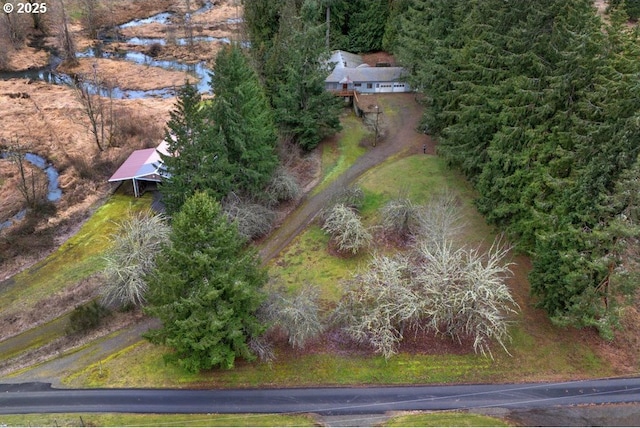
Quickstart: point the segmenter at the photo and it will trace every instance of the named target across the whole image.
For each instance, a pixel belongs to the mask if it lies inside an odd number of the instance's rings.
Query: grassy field
[[[24,415],[0,415],[0,426],[45,426],[68,427],[88,426],[101,427],[123,427],[128,426],[143,427],[147,426],[152,427],[170,426],[175,427],[242,427],[253,426],[257,427],[282,426],[315,426],[315,419],[309,415],[250,414],[137,414],[26,414]]]
[[[612,374],[606,361],[602,361],[583,343],[566,341],[565,331],[555,327],[529,307],[529,302],[522,300],[523,312],[515,318],[511,329],[512,341],[508,346],[510,355],[499,348],[494,349],[494,360],[473,354],[459,355],[421,355],[399,354],[387,361],[377,356],[350,356],[320,353],[307,354],[286,349],[279,349],[279,358],[273,363],[238,363],[234,370],[215,370],[197,375],[187,373],[174,366],[166,365],[161,357],[164,349],[142,342],[70,376],[63,382],[74,387],[104,387],[145,386],[266,387],[328,385],[403,384],[433,384],[453,382],[497,382],[607,376]],[[490,242],[495,235],[472,205],[473,193],[468,184],[454,172],[448,169],[440,159],[432,156],[416,155],[390,161],[363,176],[360,183],[366,194],[364,214],[372,223],[380,206],[403,191],[418,203],[425,202],[436,191],[445,187],[455,190],[462,200],[461,208],[467,217],[466,242],[473,245]],[[306,282],[321,286],[323,298],[329,302],[337,302],[342,292],[341,280],[348,279],[368,258],[367,254],[352,258],[334,257],[327,252],[328,239],[317,225],[312,225],[292,242],[288,248],[270,264],[270,273],[278,277],[280,282],[293,291]],[[516,264],[511,282],[515,292],[527,300],[526,266]],[[413,177],[410,181],[401,179],[403,175]]]
[[[313,415],[261,414],[108,414],[100,414],[96,413],[82,414],[64,413],[60,414],[44,414],[0,415],[0,425],[5,426],[48,426],[67,427],[84,426],[107,427],[121,427],[130,426],[143,427],[147,426],[152,427],[170,426],[179,427],[213,427],[217,426],[240,427],[248,426],[263,427],[273,426],[302,427],[318,426],[319,422],[318,417]],[[428,413],[414,413],[395,416],[391,417],[380,426],[395,427],[502,427],[510,426],[503,420],[498,418],[470,413],[460,412],[432,412]]]
[[[337,142],[330,144],[324,144],[322,147],[322,178],[320,183],[311,191],[315,194],[322,190],[351,166],[355,161],[359,157],[367,151],[363,146],[363,141],[371,134],[362,123],[362,121],[351,112],[344,114],[341,120],[343,129],[336,137]]]
[[[431,413],[421,413],[396,416],[389,419],[383,426],[392,427],[505,427],[510,425],[498,418],[470,413],[456,412],[433,412]]]
[[[500,364],[489,359],[474,355],[418,355],[400,354],[387,361],[380,356],[343,356],[332,354],[315,354],[293,353],[286,349],[280,349],[279,358],[273,363],[248,363],[238,362],[233,370],[213,370],[195,375],[184,371],[174,365],[165,364],[161,354],[166,350],[142,341],[135,345],[63,379],[63,384],[74,387],[185,387],[190,386],[219,388],[311,386],[386,384],[433,384],[453,382],[477,382],[488,381],[503,370]]]
[[[36,308],[49,307],[65,299],[55,297],[59,294],[70,293],[67,289],[95,274],[103,267],[103,256],[109,245],[109,237],[117,228],[116,221],[134,212],[149,209],[151,200],[150,195],[137,199],[120,194],[115,194],[92,215],[82,226],[79,231],[50,256],[2,284],[4,289],[0,296],[0,315],[9,317],[20,312],[37,320],[47,319]],[[40,323],[34,328],[29,329],[0,343],[0,359],[4,361],[17,357],[65,337],[70,311],[45,323]],[[59,311],[65,311],[64,306],[59,306]],[[68,311],[72,310],[74,306],[69,306]],[[52,313],[48,312],[50,318]]]
[[[56,251],[40,262],[0,284],[1,291],[0,296],[0,314],[13,312],[22,307],[31,307],[37,302],[99,271],[104,266],[103,255],[109,245],[109,237],[117,228],[116,221],[129,213],[149,208],[152,196],[148,195],[141,198],[134,198],[120,194],[115,194],[97,210],[75,235],[68,240]]]

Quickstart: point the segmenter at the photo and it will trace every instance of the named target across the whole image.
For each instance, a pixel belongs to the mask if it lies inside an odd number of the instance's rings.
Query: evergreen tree
[[[224,168],[225,162],[224,148],[220,144],[203,114],[203,107],[201,98],[196,87],[188,83],[179,90],[175,108],[171,113],[165,133],[165,139],[169,147],[169,156],[161,154],[166,175],[160,188],[168,215],[178,212],[185,200],[197,191],[207,191],[216,196],[225,195],[230,186],[228,170]]]
[[[229,224],[218,203],[205,193],[199,192],[188,199],[173,219],[169,245],[165,246],[158,257],[155,270],[149,275],[146,313],[161,320],[163,326],[149,332],[146,337],[154,343],[167,346],[174,351],[165,357],[169,361],[176,362],[188,371],[195,372],[215,367],[232,368],[236,357],[252,360],[253,356],[247,345],[248,340],[261,334],[263,329],[254,314],[262,300],[259,290],[266,282],[267,278],[254,249],[246,250],[234,224]]]
[[[315,148],[323,138],[334,133],[340,129],[339,115],[342,108],[340,99],[324,89],[324,81],[329,71],[323,60],[329,59],[322,38],[322,27],[304,23],[295,13],[295,2],[291,0],[285,2],[281,14],[281,25],[270,52],[265,70],[278,125],[284,135],[288,135],[306,151]]]
[[[631,167],[639,151],[640,124],[637,103],[639,86],[634,83],[638,74],[638,44],[626,30],[623,15],[612,13],[610,25],[605,25],[595,13],[591,0],[542,0],[535,2],[412,0],[405,14],[399,36],[398,57],[411,70],[413,86],[424,92],[425,122],[440,141],[439,152],[475,182],[480,195],[476,205],[490,222],[501,226],[518,239],[519,248],[535,256],[531,275],[532,291],[555,322],[580,326],[595,326],[605,333],[612,323],[610,280],[618,265],[623,262],[620,246],[629,236],[628,228],[620,226],[621,208],[615,203],[620,177]]]
[[[264,54],[271,46],[271,41],[277,32],[279,27],[279,13],[282,4],[282,0],[242,0],[244,12],[243,16],[245,25],[246,26],[254,57],[262,64]]]
[[[257,75],[239,46],[235,44],[221,50],[216,57],[216,63],[211,83],[216,95],[210,106],[206,108],[205,114],[213,126],[214,140],[224,147],[224,162],[229,168],[230,191],[256,195],[268,184],[278,164],[275,148],[277,136],[272,112]]]
[[[401,17],[405,14],[410,4],[410,0],[395,0],[390,2],[390,9],[382,40],[382,49],[389,52],[396,52],[398,45],[397,40],[398,36],[401,31],[401,25],[402,21]]]
[[[628,18],[636,22],[640,16],[640,0],[608,0],[609,6],[609,11],[617,9],[622,9],[628,16]]]
[[[369,0],[365,1],[355,2],[358,7],[349,17],[348,43],[348,50],[355,52],[371,52],[381,50],[383,38],[389,16],[390,8],[390,2],[387,0]]]

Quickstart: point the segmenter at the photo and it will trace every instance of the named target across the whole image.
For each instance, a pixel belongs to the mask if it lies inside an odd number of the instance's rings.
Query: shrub
[[[271,362],[275,360],[275,355],[272,344],[266,339],[264,336],[252,337],[248,340],[248,345],[251,351],[262,361],[267,362]]]
[[[99,175],[94,166],[94,164],[91,159],[84,154],[80,154],[78,155],[68,155],[67,158],[72,167],[75,169],[81,179],[93,180],[97,180]]]
[[[155,266],[155,257],[161,246],[167,242],[170,229],[163,215],[148,211],[130,217],[120,222],[118,232],[111,237],[112,247],[105,257],[106,266],[103,272],[106,282],[103,292],[103,303],[108,306],[124,306],[128,305],[139,306],[144,305],[147,288],[146,276]]]
[[[414,205],[408,198],[392,199],[381,209],[382,221],[383,228],[386,232],[394,234],[402,238],[419,233],[421,222],[421,207]]]
[[[228,219],[232,222],[236,222],[239,234],[244,239],[248,241],[259,238],[269,233],[273,226],[276,216],[275,212],[264,205],[243,201],[234,197],[223,202],[223,210]]]
[[[281,293],[277,293],[273,296],[267,309],[269,322],[286,333],[289,343],[292,347],[302,349],[308,341],[318,336],[324,331],[325,327],[320,314],[320,294],[318,288],[314,286],[306,285],[301,291],[292,296],[288,296]]]
[[[104,318],[110,314],[109,310],[95,301],[92,301],[84,305],[77,306],[71,313],[68,326],[66,330],[67,334],[80,334],[85,333],[98,327]]]
[[[338,204],[344,205],[354,210],[358,211],[361,209],[364,202],[364,192],[361,187],[357,186],[351,186],[340,189],[330,200],[329,206],[334,206]]]
[[[277,169],[273,176],[269,185],[266,190],[266,195],[269,203],[276,204],[278,203],[295,199],[300,194],[300,189],[296,179],[291,175],[282,167]]]
[[[162,52],[163,46],[159,43],[154,43],[149,46],[149,47],[147,51],[147,55],[154,58],[158,56]]]
[[[371,241],[372,237],[362,223],[357,213],[347,206],[341,203],[334,206],[327,215],[323,225],[322,229],[330,234],[338,249],[343,252],[348,252],[355,254],[369,245]]]

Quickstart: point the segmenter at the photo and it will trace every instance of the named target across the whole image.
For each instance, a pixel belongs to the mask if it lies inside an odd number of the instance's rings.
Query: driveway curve
[[[320,192],[306,197],[297,209],[288,216],[283,224],[266,239],[260,251],[260,255],[264,264],[276,256],[299,234],[306,228],[339,190],[352,184],[359,177],[367,171],[379,165],[391,157],[423,152],[426,146],[426,153],[435,154],[435,144],[429,136],[416,132],[422,116],[422,109],[416,101],[413,94],[378,94],[377,98],[383,106],[393,110],[393,114],[385,115],[387,134],[385,138],[356,160],[352,166]]]

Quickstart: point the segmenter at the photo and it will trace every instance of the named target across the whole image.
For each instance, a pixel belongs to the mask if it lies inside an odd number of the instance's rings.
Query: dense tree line
[[[215,74],[212,78],[212,86],[216,88],[216,96],[212,101],[203,102],[195,87],[187,83],[180,91],[177,103],[168,123],[165,140],[169,143],[169,152],[179,156],[162,156],[168,177],[161,188],[169,215],[177,212],[188,197],[199,191],[204,191],[219,201],[231,192],[251,196],[257,195],[268,185],[278,165],[276,152],[277,134],[272,112],[257,75],[245,55],[237,45],[221,50],[216,59]]]
[[[264,51],[269,48],[280,26],[281,19],[286,15],[286,10],[299,10],[303,18],[309,23],[323,26],[324,33],[322,39],[329,49],[341,49],[353,52],[371,52],[387,48],[393,44],[399,25],[398,15],[408,7],[408,0],[248,0],[244,0],[246,22],[253,48]]]
[[[634,219],[626,214],[635,203],[636,195],[619,191],[631,168],[637,168],[640,131],[637,76],[640,68],[637,36],[625,28],[626,16],[614,11],[608,24],[597,17],[591,0],[552,0],[507,2],[500,0],[413,0],[402,16],[397,47],[398,58],[412,71],[413,85],[424,94],[426,128],[440,139],[440,153],[467,175],[481,194],[476,204],[487,219],[517,237],[520,249],[533,256],[532,291],[541,305],[555,321],[581,326],[595,326],[607,334],[615,318],[614,299],[626,285],[622,259],[629,238],[636,232]]]
[[[640,0],[608,0],[607,2],[609,6],[609,10],[617,8],[622,7],[629,17],[631,19],[635,21],[640,17]]]

